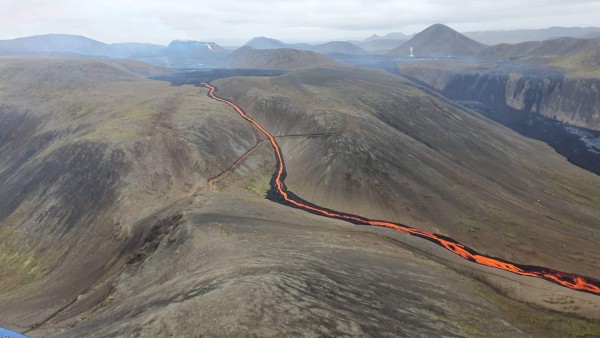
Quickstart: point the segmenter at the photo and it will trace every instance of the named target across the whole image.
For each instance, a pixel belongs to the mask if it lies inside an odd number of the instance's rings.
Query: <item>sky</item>
[[[214,41],[223,45],[239,45],[256,36],[266,36],[289,42],[320,42],[334,40],[361,40],[373,34],[381,35],[391,32],[415,33],[434,23],[442,23],[462,32],[470,31],[545,28],[553,26],[572,27],[600,26],[600,0],[496,0],[492,1],[452,0],[286,0],[109,0],[97,1],[75,0],[0,0],[0,40],[26,36],[54,33],[83,35],[106,43],[123,42],[143,42],[166,44],[175,39],[189,39],[203,41]]]

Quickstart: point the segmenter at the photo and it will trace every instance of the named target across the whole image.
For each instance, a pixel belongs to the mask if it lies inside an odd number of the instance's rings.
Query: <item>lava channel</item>
[[[563,272],[544,267],[514,263],[505,260],[484,255],[448,237],[412,227],[399,223],[369,219],[361,216],[340,212],[325,208],[306,201],[287,189],[284,183],[286,172],[282,152],[274,136],[270,133],[260,124],[250,117],[239,107],[230,101],[219,97],[215,94],[216,88],[208,83],[202,84],[209,89],[209,97],[232,107],[237,113],[256,127],[268,138],[274,150],[276,161],[276,170],[271,180],[271,189],[268,195],[269,199],[283,204],[307,211],[311,213],[327,217],[350,222],[355,224],[389,228],[400,232],[405,233],[428,240],[469,261],[482,265],[507,271],[515,274],[543,279],[574,290],[600,295],[600,280],[593,278],[572,273]]]

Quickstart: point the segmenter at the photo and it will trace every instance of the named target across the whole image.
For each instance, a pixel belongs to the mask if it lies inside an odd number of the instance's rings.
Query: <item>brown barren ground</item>
[[[0,280],[0,325],[37,337],[264,336],[572,336],[599,335],[598,297],[568,290],[548,283],[474,266],[413,237],[322,218],[264,200],[275,164],[269,147],[254,147],[261,139],[233,110],[206,97],[206,90],[144,79],[108,61],[54,60],[1,60],[0,87],[3,102],[0,139],[1,239],[0,266],[5,272]],[[377,72],[320,70],[270,79],[232,79],[218,82],[219,88],[280,136],[287,162],[290,188],[305,198],[334,207],[450,233],[479,249],[593,274],[595,249],[578,261],[571,258],[597,235],[593,227],[598,180],[564,162],[542,145],[525,139],[399,80]],[[550,246],[560,239],[571,239],[578,248],[564,251],[549,263]],[[501,236],[516,230],[534,234],[542,243],[532,254],[521,246],[537,243],[527,237]],[[375,108],[369,98],[360,96],[367,88],[378,94]],[[206,191],[207,181],[227,171],[213,186],[214,192]],[[509,219],[519,224],[504,228],[499,221]],[[400,130],[393,120],[420,131]],[[329,80],[312,83],[309,79],[322,77]],[[533,307],[509,298],[530,301]],[[552,220],[543,228],[540,218]]]

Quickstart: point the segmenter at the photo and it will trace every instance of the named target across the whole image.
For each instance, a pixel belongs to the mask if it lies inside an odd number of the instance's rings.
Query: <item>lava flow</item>
[[[277,162],[277,168],[271,180],[271,190],[269,194],[269,199],[316,214],[332,218],[351,222],[356,224],[390,228],[400,232],[407,233],[430,241],[465,259],[478,264],[511,272],[520,275],[540,278],[571,289],[600,295],[600,280],[571,273],[567,273],[543,267],[519,264],[477,253],[476,251],[448,237],[398,223],[374,220],[355,215],[335,211],[315,205],[300,198],[287,189],[284,183],[286,175],[285,167],[281,150],[273,135],[268,132],[264,127],[250,117],[240,108],[232,102],[215,95],[215,87],[207,83],[203,83],[209,90],[209,96],[214,99],[230,106],[245,119],[259,129],[269,140],[274,150]]]

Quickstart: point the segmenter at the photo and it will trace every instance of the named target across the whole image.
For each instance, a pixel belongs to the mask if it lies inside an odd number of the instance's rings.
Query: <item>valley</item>
[[[31,337],[308,336],[592,337],[600,335],[600,145],[597,36],[594,28],[461,33],[439,23],[417,33],[374,35],[365,40],[291,43],[260,36],[239,47],[224,47],[212,41],[174,40],[164,45],[145,43],[104,43],[81,36],[54,34],[0,41],[0,271],[0,325]],[[530,36],[546,36],[558,32],[567,35],[554,39],[489,46],[479,40],[516,40]]]
[[[598,174],[600,159],[598,152],[591,144],[599,137],[597,124],[598,116],[598,108],[595,90],[598,80],[594,78],[568,78],[555,71],[529,67],[520,67],[456,60],[422,60],[418,61],[398,63],[399,72],[426,87],[481,113],[487,117],[512,129],[526,136],[545,142],[574,164]]]

